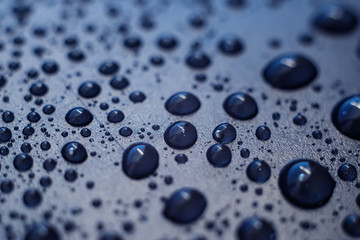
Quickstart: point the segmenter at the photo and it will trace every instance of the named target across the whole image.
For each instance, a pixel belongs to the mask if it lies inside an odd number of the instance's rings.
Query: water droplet
[[[146,96],[143,92],[136,90],[138,91],[134,91],[130,94],[129,99],[134,103],[139,103],[143,102],[146,98]]]
[[[123,240],[123,238],[121,238],[117,233],[109,232],[105,232],[107,233],[103,233],[99,239],[100,240]]]
[[[264,219],[256,216],[246,218],[239,226],[237,230],[237,239],[242,240],[274,240],[277,238],[276,233],[271,223]]]
[[[99,72],[104,75],[106,75],[106,76],[115,74],[120,68],[119,64],[116,62],[112,60],[109,60],[102,63],[99,68]]]
[[[295,125],[302,126],[304,125],[308,122],[307,121],[306,117],[299,113],[293,118],[293,122]]]
[[[14,188],[14,184],[11,180],[5,179],[1,182],[0,187],[0,189],[2,193],[6,194],[10,194],[13,190]]]
[[[351,32],[356,28],[358,24],[358,20],[356,14],[350,9],[348,9],[343,6],[335,4],[331,4],[325,6],[318,11],[313,20],[313,23],[316,28],[324,32],[331,34],[345,34]]]
[[[121,122],[124,118],[125,117],[122,111],[118,110],[113,110],[108,114],[107,119],[108,121],[112,123],[117,123]]]
[[[4,75],[0,75],[0,90],[2,88],[6,85],[7,81],[6,77]]]
[[[335,186],[335,182],[327,169],[313,160],[301,159],[300,160],[296,160],[289,163],[282,168],[279,179],[279,185],[282,193],[286,199],[296,206],[309,209],[310,208],[318,208],[326,204],[332,196]]]
[[[43,113],[49,115],[55,112],[55,107],[53,105],[49,104],[48,104],[44,106],[43,109]]]
[[[338,175],[342,180],[350,182],[355,180],[357,176],[357,171],[355,167],[351,164],[345,163],[340,166],[338,170]]]
[[[64,177],[67,182],[73,182],[77,179],[78,175],[76,171],[77,170],[71,169],[67,169],[65,172]]]
[[[165,217],[175,223],[180,224],[187,224],[191,223],[195,221],[202,215],[206,208],[207,204],[206,198],[204,196],[201,192],[195,189],[191,188],[182,188],[171,194],[170,198],[166,201],[163,213]]]
[[[2,118],[5,123],[8,123],[12,122],[15,118],[14,113],[10,111],[4,111],[2,115]]]
[[[209,56],[202,52],[193,52],[186,58],[186,62],[189,67],[195,69],[204,69],[208,67],[211,63]]]
[[[37,83],[33,83],[30,88],[30,93],[36,96],[43,96],[48,92],[48,88],[46,84],[42,82],[35,82]]]
[[[12,132],[10,131],[11,130],[5,127],[1,127],[0,130],[0,143],[4,143],[10,141],[10,140],[12,137]]]
[[[115,89],[118,90],[122,90],[126,88],[129,84],[129,80],[126,77],[122,76],[116,76],[110,80],[110,86]]]
[[[196,96],[191,93],[187,92],[178,92],[173,95],[166,101],[165,106],[166,110],[172,114],[177,115],[186,115],[191,114],[195,112],[200,108],[201,104],[199,100]]]
[[[164,139],[167,144],[171,147],[175,149],[185,149],[189,148],[194,145],[197,139],[197,131],[195,127],[190,123],[186,121],[177,121],[170,125],[166,130],[164,134]]]
[[[226,144],[232,142],[236,137],[236,129],[229,123],[222,123],[215,128],[213,132],[213,136],[214,140],[220,143]]]
[[[176,37],[169,34],[166,34],[162,36],[158,39],[158,45],[161,49],[166,50],[172,50],[176,48],[178,44]]]
[[[281,89],[297,89],[303,87],[307,85],[315,79],[317,75],[317,69],[311,60],[306,57],[299,54],[287,53],[288,54],[283,54],[271,60],[265,68],[263,72],[263,75],[266,81],[274,87]]]
[[[336,128],[343,134],[353,139],[360,140],[360,95],[354,95],[341,100],[334,108],[332,114],[332,121]]]
[[[248,166],[246,170],[247,177],[252,181],[258,183],[264,183],[269,179],[271,175],[271,171],[270,167],[265,161],[257,159],[253,160]]]
[[[356,237],[360,237],[360,218],[358,215],[354,214],[348,214],[344,219],[342,223],[342,226],[344,230],[349,236]]]
[[[57,165],[57,161],[53,159],[46,159],[43,164],[44,169],[49,172],[53,171]]]
[[[31,227],[27,232],[25,238],[25,240],[59,240],[60,238],[58,233],[56,229],[52,226],[45,224],[40,223],[42,224],[37,224]]]
[[[68,54],[69,55],[67,55],[69,59],[75,62],[79,62],[84,60],[85,59],[85,55],[83,51],[79,49],[73,49],[75,50],[71,50]]]
[[[139,36],[131,35],[133,36],[129,36],[125,38],[123,43],[125,47],[131,50],[138,50],[142,45],[142,41],[140,37]]]
[[[34,123],[39,121],[41,118],[41,116],[36,112],[31,112],[27,115],[27,119],[31,122]]]
[[[23,154],[18,154],[14,159],[13,164],[16,170],[20,172],[24,172],[29,170],[32,168],[33,164],[33,158],[29,155],[25,153],[21,153]]]
[[[254,99],[249,95],[241,92],[237,92],[237,93],[232,94],[226,98],[223,104],[224,109],[230,116],[239,120],[248,120],[253,118],[257,115],[258,111],[257,105]]]
[[[262,141],[268,141],[266,140],[270,139],[271,135],[271,131],[267,126],[263,125],[261,126],[259,126],[256,130],[256,135],[257,139],[261,140]]]
[[[223,144],[216,144],[214,145],[213,145],[208,149],[206,154],[207,158],[208,161],[215,167],[216,167],[220,168],[225,167],[230,164],[232,157],[231,151],[230,148]]]
[[[93,81],[86,81],[79,86],[78,91],[79,95],[84,98],[93,98],[99,95],[101,91],[101,89],[100,85]]]
[[[245,148],[241,149],[240,153],[241,157],[246,158],[248,158],[250,156],[250,152],[249,149]]]
[[[179,164],[184,164],[188,161],[188,157],[184,154],[177,154],[175,157],[175,161]]]
[[[26,207],[30,208],[34,208],[38,206],[41,202],[42,200],[42,196],[40,192],[36,189],[32,188],[25,190],[23,197],[23,201]]]
[[[42,67],[41,67],[44,72],[48,74],[53,74],[57,73],[59,68],[57,63],[56,62],[52,60],[47,60],[49,61],[45,61],[42,65]]]
[[[119,130],[119,134],[124,137],[126,137],[130,136],[133,132],[131,128],[129,127],[123,127]]]
[[[87,158],[88,157],[87,152],[84,146],[81,144],[77,142],[69,142],[64,145],[61,151],[61,153],[64,159],[69,162],[72,163],[80,163],[84,162]]]
[[[125,174],[132,179],[141,179],[145,178],[154,173],[157,168],[159,164],[159,155],[157,151],[154,147],[149,144],[140,142],[141,143],[136,143],[131,145],[124,151],[122,159],[122,167]]]
[[[239,38],[236,37],[231,35],[230,35],[223,37],[220,41],[218,45],[219,50],[223,53],[231,56],[236,55],[242,52],[243,48],[243,45]]]
[[[93,119],[93,115],[86,109],[81,107],[77,107],[72,109],[67,113],[65,118],[68,123],[73,126],[78,127],[85,126],[91,123]]]

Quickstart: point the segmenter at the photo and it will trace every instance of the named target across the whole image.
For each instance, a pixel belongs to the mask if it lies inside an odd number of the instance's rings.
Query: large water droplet
[[[242,240],[275,240],[276,238],[276,233],[271,223],[264,219],[256,216],[254,216],[244,220],[239,226],[237,230],[237,239]]]
[[[65,118],[66,120],[70,125],[78,127],[85,126],[91,123],[93,119],[93,115],[86,109],[82,107],[77,107],[72,109],[66,114]]]
[[[354,214],[348,214],[344,219],[342,223],[342,226],[345,232],[349,235],[353,237],[360,237],[360,218],[358,215]]]
[[[263,71],[263,76],[267,82],[271,84],[273,87],[281,89],[297,89],[305,86],[311,82],[316,78],[317,74],[317,69],[311,60],[304,56],[299,54],[291,53],[287,53],[279,56],[270,61]]]
[[[215,128],[212,135],[213,135],[214,140],[220,143],[226,144],[232,142],[236,137],[236,130],[234,127],[234,126],[229,123],[222,123]]]
[[[22,172],[27,171],[31,169],[33,165],[33,158],[29,155],[25,153],[21,153],[23,154],[18,154],[14,159],[13,164],[16,170],[17,170],[20,172]]]
[[[1,127],[0,130],[0,143],[4,143],[10,141],[11,137],[12,139],[12,134],[10,130],[11,129],[9,129],[5,127]]]
[[[191,188],[181,188],[173,193],[167,201],[166,200],[165,207],[163,213],[165,217],[175,223],[180,224],[186,224],[191,223],[197,220],[203,213],[207,205],[207,201],[203,194],[199,191],[195,189]]]
[[[100,85],[93,81],[86,81],[79,86],[78,91],[79,95],[84,98],[93,98],[99,95],[101,90],[101,89]]]
[[[348,33],[352,31],[356,28],[358,24],[358,20],[356,14],[350,9],[348,9],[343,6],[335,4],[331,4],[325,6],[318,11],[313,20],[314,26],[318,29],[327,33],[334,34],[344,34]]]
[[[360,140],[360,95],[353,95],[342,100],[335,106],[332,115],[332,121],[336,128],[343,134],[353,139]]]
[[[171,113],[175,115],[187,115],[195,112],[199,109],[201,104],[199,100],[196,96],[191,93],[187,92],[178,92],[170,97],[166,102],[165,105],[166,110]]]
[[[258,112],[258,111],[257,105],[254,99],[249,95],[241,92],[236,93],[232,94],[226,98],[223,104],[223,107],[226,112],[232,117],[241,120],[248,120],[254,117],[255,117]]]
[[[299,207],[306,208],[318,208],[326,204],[332,196],[335,186],[335,182],[327,169],[313,160],[301,159],[300,160],[296,160],[289,163],[282,168],[279,179],[279,185],[282,193],[288,201]]]
[[[166,130],[164,134],[164,139],[167,144],[171,147],[175,149],[184,149],[189,148],[194,145],[197,139],[197,131],[195,127],[190,123],[186,121],[177,121],[170,125]]]
[[[126,149],[123,154],[122,161],[122,167],[125,174],[129,177],[133,179],[141,179],[145,178],[154,173],[158,166],[159,162],[159,155],[157,151],[154,147],[149,144],[140,142],[133,144]]]
[[[208,161],[215,167],[221,168],[226,166],[230,164],[232,157],[231,151],[230,148],[223,144],[217,144],[213,145],[208,149],[206,154],[207,158]]]
[[[25,238],[25,240],[58,240],[60,239],[59,235],[57,231],[53,226],[46,224],[41,223],[33,226],[27,231]]]

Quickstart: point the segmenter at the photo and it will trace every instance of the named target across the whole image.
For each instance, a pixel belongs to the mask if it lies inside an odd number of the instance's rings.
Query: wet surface
[[[223,0],[147,1],[101,1],[93,0],[65,1],[2,1],[0,5],[0,204],[0,239],[152,239],[156,240],[195,239],[299,239],[304,240],[355,239],[360,237],[360,182],[358,178],[360,145],[360,112],[359,108],[360,76],[359,2],[347,0],[338,5],[328,5],[328,1]]]

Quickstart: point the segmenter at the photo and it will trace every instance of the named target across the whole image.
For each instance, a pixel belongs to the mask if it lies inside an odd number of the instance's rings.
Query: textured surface
[[[352,182],[344,182],[336,175],[342,159],[359,169],[359,141],[348,138],[337,131],[331,121],[331,112],[336,103],[346,97],[360,92],[359,28],[346,35],[334,36],[317,31],[312,25],[311,18],[327,1],[276,1],[250,0],[240,8],[232,8],[224,1],[42,1],[27,2],[32,11],[21,25],[15,17],[12,10],[17,1],[0,1],[0,40],[3,47],[0,53],[1,72],[7,79],[7,83],[0,91],[2,111],[11,110],[15,116],[14,122],[0,124],[12,131],[12,142],[1,144],[9,147],[10,153],[1,157],[0,180],[11,179],[15,189],[9,194],[0,193],[0,239],[22,239],[29,227],[45,219],[56,228],[63,239],[96,239],[106,231],[115,231],[126,239],[189,239],[198,235],[211,239],[234,239],[238,225],[246,218],[257,215],[270,221],[277,233],[277,239],[352,239],[342,230],[341,223],[348,214],[360,212],[355,200],[360,191],[358,179]],[[327,167],[336,182],[334,193],[327,205],[313,210],[302,210],[285,200],[278,186],[279,172],[285,164],[297,158],[312,159]],[[317,67],[318,75],[312,83],[300,89],[291,91],[272,88],[262,77],[262,70],[272,58],[287,52],[304,54],[312,60]],[[191,187],[200,190],[206,196],[207,208],[199,220],[189,226],[178,226],[162,216],[164,204],[161,200],[182,187]],[[135,142],[146,142],[155,147],[160,155],[157,174],[141,180],[132,180],[125,175],[121,166],[123,151]],[[206,159],[207,148],[216,143],[212,136],[214,128],[223,122],[230,122],[237,130],[236,140],[228,144],[232,152],[232,162],[224,168],[215,168]],[[193,147],[183,150],[172,150],[164,141],[163,135],[169,124],[180,120],[191,122],[197,129],[198,139]],[[231,94],[239,91],[248,93],[257,101],[258,113],[252,120],[241,121],[231,118],[223,109],[223,101]],[[180,91],[187,91],[196,95],[201,101],[201,108],[190,116],[175,116],[166,111],[164,104],[169,97]],[[88,126],[92,135],[86,139],[80,135],[81,127],[72,127],[65,120],[66,112],[75,107],[85,107],[93,114],[94,119]],[[113,89],[108,82],[113,77],[99,74],[99,65],[110,58],[120,64],[119,75],[126,75],[131,85],[121,91]],[[251,183],[246,174],[246,168],[253,158],[264,160],[271,166],[271,178],[263,184]],[[39,81],[29,79],[26,74],[31,67],[39,70],[39,78],[49,87],[41,106],[35,105],[36,96],[30,101],[23,100],[33,82]],[[84,145],[89,156],[85,162],[76,165],[66,162],[61,155],[61,148],[70,141],[77,141]],[[211,64],[206,70],[192,70],[184,62],[196,40],[211,59]],[[228,33],[241,38],[244,49],[239,55],[225,56],[217,48],[219,40]],[[32,170],[20,174],[13,166],[13,160],[21,151],[21,146],[25,141],[33,146],[30,154],[34,160]],[[67,55],[71,48],[63,43],[68,36],[77,36],[79,47],[87,57],[77,64],[68,60]],[[101,92],[97,97],[88,99],[79,96],[78,87],[87,80],[96,81],[101,87]],[[129,50],[122,44],[127,35],[118,31],[121,24],[126,24],[129,34],[140,36],[142,44],[138,51]],[[35,208],[24,207],[23,193],[31,187],[38,189],[42,196],[41,204]],[[173,51],[162,51],[157,45],[157,40],[163,33],[172,33],[179,43]],[[32,108],[41,115],[40,122],[30,124],[36,130],[32,136],[25,138],[21,130],[30,123],[26,118]],[[41,66],[45,60],[56,60],[60,71],[52,75],[43,73]],[[266,141],[257,140],[255,133],[257,127],[265,124],[271,129],[271,138]],[[121,123],[110,123],[106,116],[113,109],[120,109],[126,117]],[[193,15],[203,16],[206,24],[198,30],[188,23]],[[141,104],[130,101],[129,94],[138,89],[147,96]],[[53,172],[44,171],[43,162],[48,158],[57,159],[57,166]],[[148,59],[155,54],[163,55],[165,62],[161,67],[152,66]],[[75,169],[79,176],[73,183],[63,179],[66,169]],[[141,25],[142,16],[149,16],[154,22],[153,29],[144,29]],[[296,126],[292,120],[299,112],[307,118],[305,126]],[[45,115],[41,108],[46,104],[52,104],[57,108],[52,115]],[[134,132],[128,137],[119,136],[119,128],[129,126]],[[52,185],[46,189],[38,183],[43,176],[51,177]],[[178,153],[187,154],[188,162],[179,165],[174,159]],[[356,12],[360,12],[360,1],[343,1]],[[8,65],[12,60],[19,61],[22,67],[16,71],[9,70]],[[46,29],[45,37],[37,37],[32,33],[37,26]],[[313,37],[312,44],[305,44],[299,40],[304,33]],[[46,48],[43,57],[35,56],[32,51],[39,46]],[[208,77],[205,82],[197,82],[194,76],[202,72]],[[250,158],[241,158],[240,151],[243,147],[250,150]],[[311,133],[317,128],[323,133],[320,140],[314,139]],[[50,142],[51,148],[47,151],[41,150],[40,143],[44,141]],[[13,42],[18,35],[26,40],[22,46]],[[101,199],[101,207],[93,207],[93,199]],[[75,206],[82,209],[81,214],[71,214]],[[109,106],[108,110],[101,110],[99,105],[106,102]],[[275,111],[282,116],[275,122],[272,117]],[[12,55],[15,50],[21,51],[22,56],[17,58]],[[172,176],[172,184],[165,184],[166,176]],[[89,24],[94,25],[94,32],[86,31]],[[65,28],[63,33],[56,33],[57,26]],[[88,181],[95,182],[92,190],[87,187]],[[245,192],[238,189],[245,184],[249,189]],[[137,208],[133,203],[142,200],[142,206]],[[155,124],[160,126],[160,130],[152,130]],[[76,227],[68,231],[69,222]],[[332,144],[326,143],[326,139],[332,139]],[[151,189],[155,182],[158,188]]]

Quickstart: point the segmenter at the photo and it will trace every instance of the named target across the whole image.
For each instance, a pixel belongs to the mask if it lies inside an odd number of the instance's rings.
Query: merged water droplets
[[[145,178],[154,173],[157,168],[159,164],[159,155],[157,151],[154,147],[149,144],[140,142],[141,143],[136,143],[130,146],[124,151],[122,159],[122,168],[125,174],[132,179],[136,180]]]
[[[175,149],[184,149],[189,148],[194,145],[197,139],[197,131],[194,125],[193,126],[190,122],[184,121],[177,121],[170,125],[166,130],[164,134],[164,139],[167,144],[171,147]]]
[[[256,101],[249,95],[245,93],[239,92],[232,94],[226,98],[223,104],[223,107],[226,112],[232,117],[239,120],[248,120],[253,118],[257,115],[258,111],[258,109]]]
[[[353,139],[360,140],[360,95],[354,95],[341,100],[334,108],[332,114],[332,121],[336,128],[343,134]]]
[[[293,204],[299,207],[309,209],[314,208],[318,208],[326,204],[332,196],[335,186],[335,182],[327,169],[315,161],[306,159],[300,159],[291,162],[282,168],[279,178],[279,186],[283,195]]]
[[[317,68],[312,61],[308,58],[300,54],[294,53],[287,53],[279,56],[271,60],[263,70],[263,76],[266,82],[267,82],[276,88],[289,90],[296,89],[306,86],[314,80],[318,74]]]
[[[187,92],[178,92],[170,97],[166,102],[165,105],[166,110],[172,114],[177,115],[186,115],[191,114],[195,112],[199,109],[201,105],[200,101],[196,96],[191,93]]]
[[[195,189],[185,187],[187,188],[182,188],[172,193],[168,200],[166,200],[165,206],[163,212],[164,216],[168,219],[175,223],[180,224],[188,224],[193,222],[200,218],[203,213],[206,209],[207,203],[205,196],[199,191]]]

